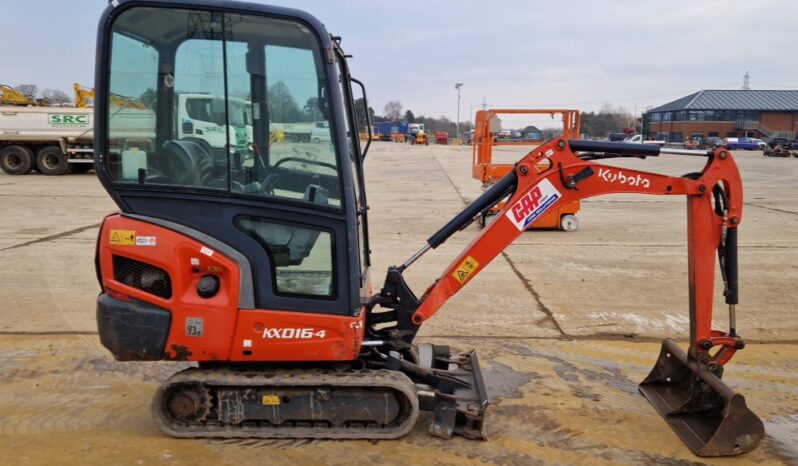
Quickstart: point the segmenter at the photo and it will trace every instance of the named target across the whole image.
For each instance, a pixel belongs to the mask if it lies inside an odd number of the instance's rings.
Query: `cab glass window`
[[[264,198],[278,198],[333,207],[341,207],[338,155],[332,137],[324,63],[318,39],[309,28],[297,21],[249,15],[164,8],[132,8],[119,14],[112,27],[110,78],[109,146],[105,164],[111,179],[122,184],[167,185],[170,189],[215,190]]]
[[[333,245],[331,232],[317,227],[269,220],[246,216],[241,216],[237,222],[238,227],[257,241],[266,251],[269,256],[273,279],[273,288],[277,295],[335,299],[335,277],[333,265]]]

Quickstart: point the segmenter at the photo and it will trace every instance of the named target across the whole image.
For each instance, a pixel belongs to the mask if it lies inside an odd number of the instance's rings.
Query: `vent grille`
[[[164,270],[160,268],[140,261],[117,255],[113,255],[113,265],[114,279],[124,284],[162,298],[169,299],[172,294],[172,287],[169,274]]]

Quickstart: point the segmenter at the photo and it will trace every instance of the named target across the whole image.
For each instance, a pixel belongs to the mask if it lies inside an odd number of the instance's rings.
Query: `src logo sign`
[[[326,330],[319,330],[317,331],[313,328],[264,328],[262,335],[262,339],[310,339],[317,338],[322,339],[326,337]]]
[[[542,215],[555,203],[561,198],[561,195],[548,179],[544,179],[514,204],[505,215],[508,217],[519,230],[523,231],[531,224]]]
[[[50,113],[48,116],[48,122],[51,126],[58,127],[86,127],[89,123],[89,116],[86,114],[72,114]]]
[[[626,175],[621,170],[614,171],[610,169],[599,168],[598,176],[603,180],[607,182],[629,185],[630,186],[638,186],[649,189],[651,184],[649,179],[645,178],[638,174],[636,176]]]

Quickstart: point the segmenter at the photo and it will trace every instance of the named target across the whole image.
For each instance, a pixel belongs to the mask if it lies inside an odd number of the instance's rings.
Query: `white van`
[[[329,123],[325,121],[326,122],[316,122],[314,126],[311,131],[310,140],[314,143],[331,143],[331,137]]]

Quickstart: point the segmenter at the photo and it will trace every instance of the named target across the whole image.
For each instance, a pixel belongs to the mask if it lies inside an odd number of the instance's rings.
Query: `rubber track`
[[[229,369],[208,369],[190,368],[175,374],[159,387],[153,399],[151,407],[156,424],[168,435],[181,438],[286,438],[309,439],[394,439],[403,436],[412,429],[419,415],[418,397],[415,385],[408,377],[400,372],[387,370],[361,370],[337,371],[324,369],[261,371],[237,371]],[[215,387],[223,388],[316,387],[364,387],[372,391],[375,387],[385,387],[404,395],[407,401],[401,406],[410,406],[410,412],[403,413],[401,423],[395,426],[375,427],[294,427],[238,425],[222,425],[217,421],[203,423],[197,422],[189,423],[167,419],[163,405],[163,394],[173,385],[182,383],[199,384],[211,390]]]

